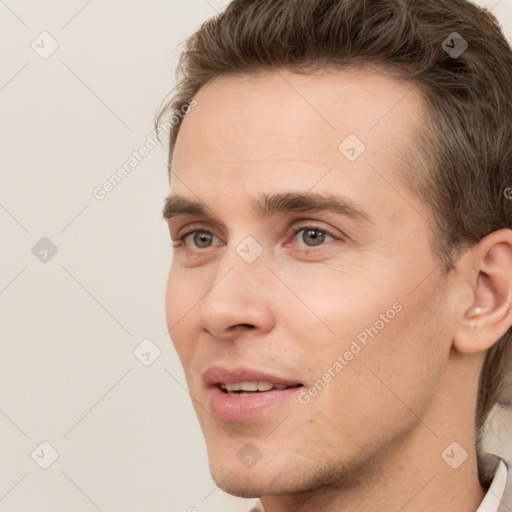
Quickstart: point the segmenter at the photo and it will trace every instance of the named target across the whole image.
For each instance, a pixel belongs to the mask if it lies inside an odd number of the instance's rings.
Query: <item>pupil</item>
[[[206,233],[201,233],[199,232],[195,234],[194,238],[194,242],[197,246],[202,247],[207,247],[211,241],[211,239],[210,235]]]
[[[324,240],[325,238],[325,234],[321,233],[319,230],[315,229],[311,229],[304,232],[303,240],[306,242],[306,245],[317,245],[321,244]],[[308,244],[308,242],[305,237],[309,237],[313,243],[312,244]]]

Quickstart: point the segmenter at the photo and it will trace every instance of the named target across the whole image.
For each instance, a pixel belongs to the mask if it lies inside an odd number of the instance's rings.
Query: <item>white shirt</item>
[[[505,462],[501,459],[496,469],[493,480],[482,502],[476,512],[498,512],[504,509],[510,510],[508,506],[512,505],[508,503],[504,503],[503,507],[500,510],[500,505],[505,493],[505,489],[507,485],[508,475],[507,466]],[[509,486],[510,488],[510,481]]]
[[[512,483],[511,478],[508,477],[508,468],[503,459],[500,459],[494,474],[494,477],[488,490],[476,512],[509,512],[512,508]],[[263,505],[258,501],[254,506],[250,512],[264,512]]]

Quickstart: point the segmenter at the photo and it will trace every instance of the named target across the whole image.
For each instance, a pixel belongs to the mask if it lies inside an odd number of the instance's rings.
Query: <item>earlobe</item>
[[[471,249],[469,257],[465,259],[460,269],[461,273],[466,271],[468,278],[464,279],[466,287],[469,283],[472,296],[472,303],[463,313],[454,337],[454,349],[463,353],[471,353],[484,352],[496,343],[508,330],[512,324],[512,230],[503,229],[494,232],[482,239],[479,244]]]

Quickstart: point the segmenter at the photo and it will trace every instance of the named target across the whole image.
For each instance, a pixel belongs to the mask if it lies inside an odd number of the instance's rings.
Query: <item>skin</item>
[[[478,376],[486,351],[512,325],[512,232],[504,229],[491,234],[462,256],[451,273],[445,273],[429,246],[431,215],[424,203],[409,190],[397,171],[403,166],[401,152],[409,149],[425,115],[422,95],[409,84],[398,82],[376,71],[364,69],[305,75],[283,71],[216,79],[196,94],[198,104],[184,118],[172,161],[171,194],[202,202],[209,215],[177,215],[168,220],[171,236],[175,241],[188,229],[205,232],[212,245],[199,247],[191,235],[176,243],[166,293],[166,314],[171,337],[182,363],[206,443],[213,479],[225,491],[243,497],[261,497],[266,512],[305,511],[418,511],[435,510],[475,511],[485,494],[478,481],[475,448],[474,421]],[[251,422],[221,422],[211,415],[201,374],[211,365],[243,365],[299,379],[308,390],[348,349],[359,333],[376,322],[396,302],[403,307],[325,387],[305,405],[293,399],[273,407]],[[324,211],[292,212],[265,216],[250,209],[251,201],[265,194],[294,191],[335,193],[351,200],[369,216],[371,223]],[[365,142],[366,150],[352,163],[337,148],[351,132]],[[250,265],[240,257],[235,248],[249,235],[259,242],[264,252]],[[452,469],[440,455],[454,441],[469,455],[457,469]],[[263,455],[253,467],[247,469],[236,453],[250,441]],[[316,226],[317,246],[306,230],[293,234],[303,223]],[[454,457],[461,457],[461,449],[455,448]]]

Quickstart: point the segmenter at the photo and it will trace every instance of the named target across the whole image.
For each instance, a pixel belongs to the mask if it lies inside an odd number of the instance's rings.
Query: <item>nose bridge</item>
[[[244,240],[237,245],[232,246],[228,246],[224,254],[220,257],[212,289],[220,299],[227,300],[231,297],[243,302],[252,300],[252,297],[258,296],[259,300],[263,299],[265,284],[264,274],[269,272],[266,266],[263,248],[255,239],[247,236],[253,240]]]
[[[268,329],[272,319],[271,306],[269,302],[268,278],[264,274],[269,272],[266,266],[266,260],[264,256],[263,247],[254,240],[244,240],[236,246],[228,246],[223,254],[219,257],[213,281],[209,290],[200,302],[198,310],[199,314],[198,320],[210,333],[220,337],[231,327],[239,324],[252,325],[261,329]]]

